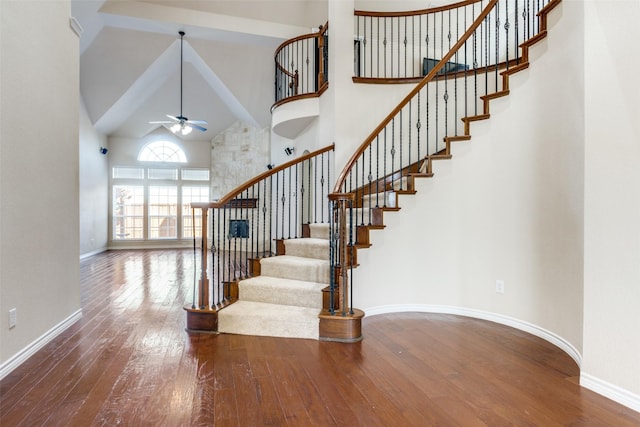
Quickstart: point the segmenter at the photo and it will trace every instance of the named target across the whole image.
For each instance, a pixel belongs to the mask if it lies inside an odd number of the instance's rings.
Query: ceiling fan
[[[173,133],[177,134],[179,133],[184,136],[189,135],[194,128],[203,132],[207,130],[206,128],[200,125],[207,125],[207,122],[203,120],[190,120],[186,117],[184,117],[182,112],[183,100],[183,40],[185,35],[185,31],[178,31],[181,38],[180,43],[181,43],[180,48],[180,116],[165,115],[172,121],[153,121],[148,123],[153,124],[161,124],[165,125],[172,124],[169,128]]]

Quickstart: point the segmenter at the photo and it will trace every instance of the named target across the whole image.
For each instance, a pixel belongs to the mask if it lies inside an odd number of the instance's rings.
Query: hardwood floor
[[[187,335],[183,305],[191,301],[193,278],[193,259],[189,250],[107,252],[81,261],[81,277],[83,318],[0,382],[0,426],[88,426],[92,425],[161,426],[305,426],[309,425],[418,426],[545,426],[568,425],[601,426],[640,426],[640,414],[578,386],[578,368],[567,355],[545,341],[514,329],[485,321],[448,315],[405,313],[365,317],[363,341],[352,345],[303,340],[206,334]]]

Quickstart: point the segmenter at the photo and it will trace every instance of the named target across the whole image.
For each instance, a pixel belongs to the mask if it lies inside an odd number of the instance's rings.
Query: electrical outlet
[[[500,294],[504,294],[505,290],[505,285],[503,280],[496,280],[495,289],[496,293]]]
[[[17,309],[15,308],[9,310],[9,327],[10,329],[15,327],[17,323]]]

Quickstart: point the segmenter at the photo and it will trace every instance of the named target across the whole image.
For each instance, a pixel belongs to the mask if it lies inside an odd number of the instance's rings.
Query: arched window
[[[187,162],[186,156],[183,150],[175,143],[168,141],[154,141],[144,146],[140,151],[137,158],[138,161],[157,162],[162,162],[185,163]]]

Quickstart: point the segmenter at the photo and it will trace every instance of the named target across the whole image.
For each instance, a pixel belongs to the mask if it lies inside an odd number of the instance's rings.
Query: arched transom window
[[[187,162],[186,156],[181,147],[174,143],[169,141],[154,141],[144,146],[139,152],[137,160],[151,162],[162,162],[185,163]]]

